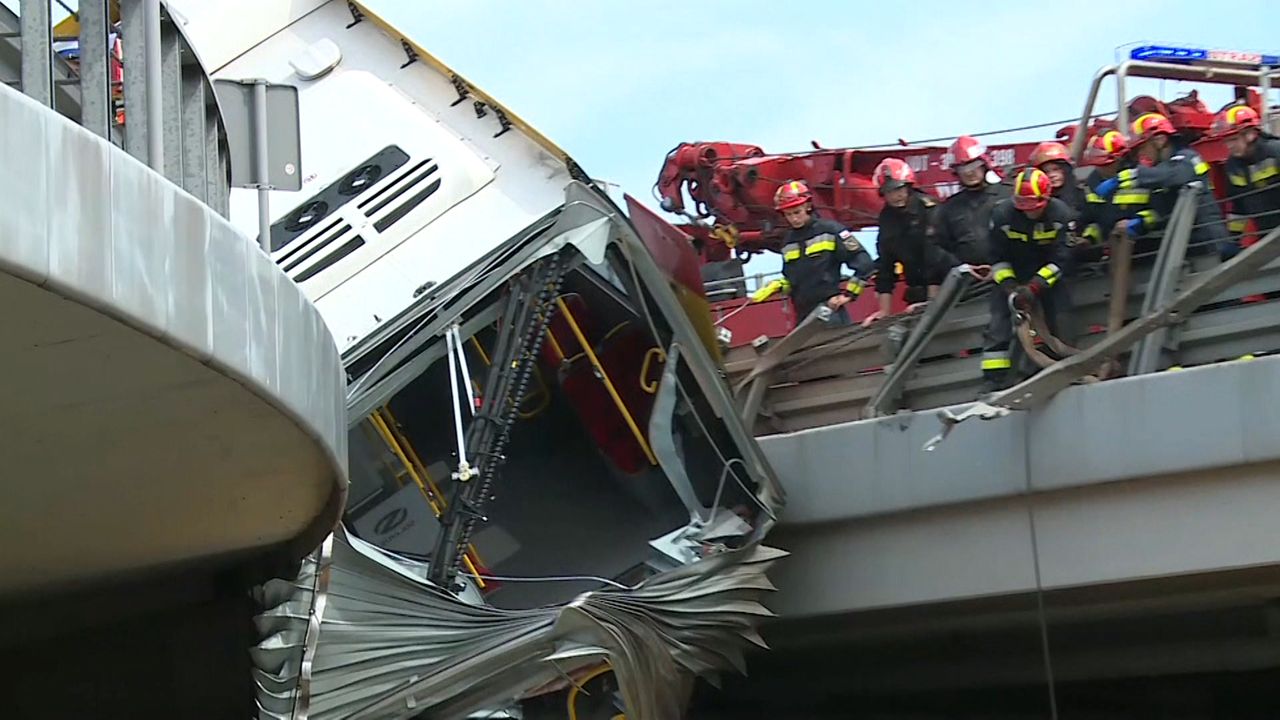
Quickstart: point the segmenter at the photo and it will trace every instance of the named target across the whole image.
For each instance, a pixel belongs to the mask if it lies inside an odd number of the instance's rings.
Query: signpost
[[[240,80],[218,80],[214,82],[215,92],[222,109],[230,148],[231,182],[233,186],[256,189],[258,193],[259,241],[263,251],[269,255],[272,251],[270,225],[269,190],[299,191],[302,186],[298,91],[295,86],[271,83],[263,79]]]

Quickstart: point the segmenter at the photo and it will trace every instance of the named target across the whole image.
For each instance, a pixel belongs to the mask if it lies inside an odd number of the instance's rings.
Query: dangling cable
[[[452,347],[456,350],[458,361],[461,367],[470,413],[473,418],[478,404],[466,356],[464,344],[460,334],[460,327],[456,322],[448,331],[452,336]]]
[[[458,458],[458,468],[453,479],[460,481],[468,481],[472,476],[472,470],[466,458],[465,438],[463,429],[462,412],[460,405],[458,381],[458,369],[455,358],[456,351],[460,349],[456,347],[455,336],[450,328],[445,331],[451,391]]]
[[[1056,694],[1056,682],[1052,664],[1047,620],[1038,544],[1038,537],[1032,500],[1030,448],[1028,443],[1024,443],[1024,476],[1025,480],[1024,495],[1033,560],[1034,575],[1037,603],[1037,610],[1044,669],[1046,678],[1050,716],[1050,720],[1058,720],[1059,716]]]

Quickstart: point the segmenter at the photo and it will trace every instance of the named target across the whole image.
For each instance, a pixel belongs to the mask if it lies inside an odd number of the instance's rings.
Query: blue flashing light
[[[1134,60],[1183,63],[1208,60],[1208,54],[1206,50],[1191,48],[1183,48],[1168,46],[1152,46],[1135,47],[1130,53],[1130,58]]]
[[[1180,64],[1188,64],[1207,61],[1226,62],[1255,67],[1280,67],[1280,55],[1266,55],[1259,53],[1242,51],[1218,50],[1160,45],[1147,45],[1134,48],[1130,53],[1130,58],[1134,60]]]

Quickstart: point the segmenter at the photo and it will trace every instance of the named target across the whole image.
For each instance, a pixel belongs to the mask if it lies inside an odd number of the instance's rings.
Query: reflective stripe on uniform
[[[782,249],[783,252],[784,262],[796,260],[801,257],[801,252],[799,244],[787,244]]]
[[[993,281],[998,284],[1007,279],[1011,279],[1015,278],[1015,274],[1010,263],[1004,262],[1000,262],[993,265]]]
[[[850,295],[855,297],[860,296],[864,288],[864,284],[857,278],[850,278],[846,284],[846,292]]]
[[[1008,226],[1006,226],[1002,229],[1008,238],[1022,242],[1029,242],[1029,237],[1027,234],[1018,232],[1013,230]]]
[[[1129,189],[1118,190],[1112,200],[1113,204],[1121,205],[1142,204],[1146,204],[1150,202],[1150,191],[1139,188],[1127,188]]]
[[[1100,225],[1096,223],[1092,223],[1085,228],[1082,234],[1083,237],[1089,240],[1093,243],[1101,243],[1103,236]]]
[[[1057,282],[1061,274],[1060,268],[1055,263],[1049,263],[1042,267],[1037,271],[1037,275],[1044,279],[1051,287]]]
[[[1135,169],[1126,169],[1118,173],[1116,177],[1119,181],[1119,189],[1127,189],[1134,188],[1136,185],[1137,174]]]
[[[1107,201],[1092,191],[1091,191],[1086,194],[1086,202],[1091,203],[1096,203],[1101,204]]]
[[[1038,227],[1033,232],[1033,238],[1036,243],[1045,244],[1054,240],[1058,235],[1058,228],[1043,230]]]
[[[1202,160],[1195,163],[1194,170],[1197,175],[1203,175],[1207,174],[1210,170],[1210,165]]]
[[[985,371],[1009,369],[1012,365],[1008,352],[987,352],[982,355],[981,364],[981,369]]]
[[[1254,183],[1259,183],[1280,174],[1280,168],[1277,167],[1276,162],[1273,158],[1268,158],[1264,161],[1256,164],[1250,167],[1250,175]]]
[[[1248,180],[1245,176],[1236,174],[1229,174],[1229,180],[1232,185],[1243,187],[1248,186]]]
[[[1235,217],[1237,218],[1228,219],[1227,224],[1229,231],[1236,233],[1243,233],[1247,227],[1247,219]]]
[[[1150,228],[1155,226],[1159,221],[1159,215],[1155,210],[1149,209],[1145,209],[1138,212],[1137,216],[1142,219],[1144,226]]]
[[[823,252],[834,252],[836,249],[836,242],[833,240],[824,240],[809,244],[805,249],[805,255],[814,255]]]

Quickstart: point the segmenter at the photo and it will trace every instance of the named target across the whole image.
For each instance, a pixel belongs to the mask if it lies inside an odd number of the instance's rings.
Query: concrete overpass
[[[753,659],[750,681],[731,683],[695,717],[910,717],[914,718],[1047,717],[1047,688],[1053,686],[1064,717],[1260,717],[1270,701],[1263,690],[1280,678],[1280,527],[1272,520],[1280,501],[1280,374],[1274,237],[1251,256],[1249,272],[1222,289],[1217,258],[1195,257],[1137,270],[1128,329],[1147,321],[1138,307],[1160,272],[1169,297],[1203,296],[1165,323],[1148,356],[1159,371],[1063,389],[1046,401],[992,420],[966,420],[930,452],[924,448],[942,429],[936,399],[977,395],[977,359],[956,351],[971,348],[985,321],[980,303],[963,303],[943,322],[922,355],[927,360],[908,372],[901,412],[858,420],[894,368],[881,337],[832,330],[815,335],[794,356],[778,364],[760,406],[761,445],[788,491],[788,507],[770,541],[792,552],[771,575],[781,590],[771,605],[781,616],[765,634],[774,650]],[[1086,275],[1073,288],[1085,327],[1105,318],[1110,278]],[[755,351],[738,349],[728,359],[731,375],[746,378]],[[1081,346],[1102,348],[1113,336],[1092,332]],[[1071,361],[1042,372],[1041,379],[1059,374]]]
[[[0,218],[0,301],[6,317],[0,339],[0,428],[4,494],[0,521],[0,647],[15,660],[2,686],[14,715],[68,718],[84,711],[71,697],[124,699],[137,715],[188,714],[194,706],[213,716],[249,717],[251,693],[230,690],[250,681],[251,584],[285,572],[320,542],[338,518],[346,493],[345,378],[335,343],[317,311],[286,276],[224,217],[229,180],[226,132],[208,77],[178,26],[155,0],[124,0],[119,17],[127,35],[124,126],[112,114],[107,62],[108,3],[80,3],[81,59],[75,66],[51,54],[49,3],[25,2],[21,19],[0,5]]]
[[[932,452],[921,449],[941,428],[933,413],[925,411],[765,437],[761,445],[788,487],[789,500],[779,541],[794,553],[775,575],[783,590],[774,606],[785,617],[800,618],[1005,595],[1035,590],[1036,582],[1028,509],[1035,520],[1042,587],[1050,590],[1280,564],[1280,524],[1270,521],[1280,501],[1280,358],[1265,357],[1071,388],[1040,410],[960,426]]]

